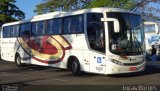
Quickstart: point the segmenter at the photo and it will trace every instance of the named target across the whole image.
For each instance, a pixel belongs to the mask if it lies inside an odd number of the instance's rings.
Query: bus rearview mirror
[[[114,32],[116,33],[120,32],[120,27],[118,19],[112,18],[101,18],[101,21],[103,21],[107,22],[112,21],[114,24]]]
[[[156,22],[152,22],[146,21],[145,20],[144,25],[154,25],[156,34],[160,33],[159,32],[158,28],[158,24]]]

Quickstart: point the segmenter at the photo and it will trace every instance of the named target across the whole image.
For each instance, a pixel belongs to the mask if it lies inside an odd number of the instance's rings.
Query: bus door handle
[[[102,64],[101,64],[100,66],[107,66]]]

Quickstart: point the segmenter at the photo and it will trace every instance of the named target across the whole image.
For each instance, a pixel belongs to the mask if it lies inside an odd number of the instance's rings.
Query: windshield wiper
[[[136,30],[143,26],[143,24],[141,24],[137,27],[132,29],[135,30]]]
[[[143,51],[138,41],[137,37],[134,36],[135,41],[134,41],[137,46],[138,51],[141,53],[143,53]],[[133,33],[133,35],[134,35],[134,34]],[[140,49],[140,50],[139,51],[139,49]]]
[[[123,53],[124,54],[138,54],[136,53],[140,54],[144,52],[143,51],[136,37],[134,36],[133,36],[135,41],[128,41]],[[136,52],[133,48],[135,47],[137,50]]]

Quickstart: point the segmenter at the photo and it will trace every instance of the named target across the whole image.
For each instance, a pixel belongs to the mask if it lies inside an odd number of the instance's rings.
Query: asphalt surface
[[[75,91],[78,91],[78,88],[83,88],[78,86],[82,86],[88,90],[88,87],[85,86],[89,86],[91,91],[91,88],[95,90],[100,91],[99,87],[100,88],[102,88],[106,87],[112,90],[107,90],[109,91],[116,91],[111,89],[119,89],[119,91],[125,91],[123,90],[128,88],[123,87],[129,85],[134,86],[132,85],[139,86],[156,86],[154,90],[150,90],[153,91],[160,91],[159,84],[160,86],[160,64],[154,66],[149,62],[147,62],[147,64],[146,68],[144,72],[134,73],[126,74],[103,76],[105,75],[91,74],[86,73],[80,76],[73,76],[69,71],[62,69],[55,68],[49,67],[40,66],[32,65],[28,65],[25,67],[18,68],[14,63],[5,61],[0,61],[0,84],[2,89],[0,89],[0,91],[6,91],[5,89],[14,86],[12,87],[16,87],[20,88],[20,91],[30,91],[27,89],[37,87],[36,89],[39,88],[39,90],[44,91],[42,88],[48,89],[45,91],[52,90],[50,91],[55,91],[56,90],[60,91],[63,90],[58,88],[60,87],[66,90],[67,91],[67,88],[69,91],[73,90],[72,88],[73,86],[77,88],[77,90]],[[94,88],[97,86],[99,88]],[[131,91],[129,90],[125,90],[126,91]],[[148,90],[144,90],[142,91],[146,91]]]

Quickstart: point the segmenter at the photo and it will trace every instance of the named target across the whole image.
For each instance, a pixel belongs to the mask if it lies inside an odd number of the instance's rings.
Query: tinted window
[[[37,22],[33,22],[35,23],[32,23],[32,33],[30,33],[34,36],[37,35]]]
[[[13,37],[18,37],[19,33],[19,27],[20,26],[16,25],[14,26],[13,27]]]
[[[29,23],[24,23],[26,24],[21,24],[20,27],[20,36],[30,36],[31,24]]]
[[[3,28],[3,37],[6,38],[10,37],[10,28],[11,27],[7,26]]]
[[[47,34],[53,34],[53,20],[47,20],[46,23],[46,27],[45,34],[49,35]]]
[[[38,23],[37,35],[43,35],[44,33],[44,27],[45,23],[44,25],[45,22],[44,21],[40,21],[36,23]]]
[[[70,16],[69,18],[65,18],[64,21],[64,26],[63,33],[70,33],[71,31],[71,25],[72,21],[71,20],[72,18]]]
[[[60,34],[62,30],[62,19],[55,19],[51,20],[47,20],[46,23],[46,27],[45,34]]]
[[[56,34],[60,34],[62,30],[62,19],[57,19],[53,20],[53,26],[52,24],[53,28],[53,33]]]
[[[64,28],[63,33],[67,34],[70,33],[79,33],[83,32],[83,19],[82,15],[80,15],[76,16],[66,17],[64,20]]]
[[[10,26],[10,37],[17,37],[19,32],[18,25],[13,25],[15,26]]]
[[[81,33],[83,30],[83,17],[81,16],[76,16],[78,17],[74,17],[73,20],[73,24],[72,31],[73,29],[72,33]]]
[[[14,28],[13,30],[14,26],[10,26],[10,37],[14,37]]]
[[[4,27],[3,32],[3,37],[6,38],[13,37],[17,37],[19,32],[18,25],[14,25],[12,26],[8,26]]]
[[[101,18],[103,18],[103,14],[99,13],[91,13],[87,14],[87,33],[88,39],[90,46],[91,49],[102,52],[105,52],[105,35],[104,26],[104,22],[101,21]]]

